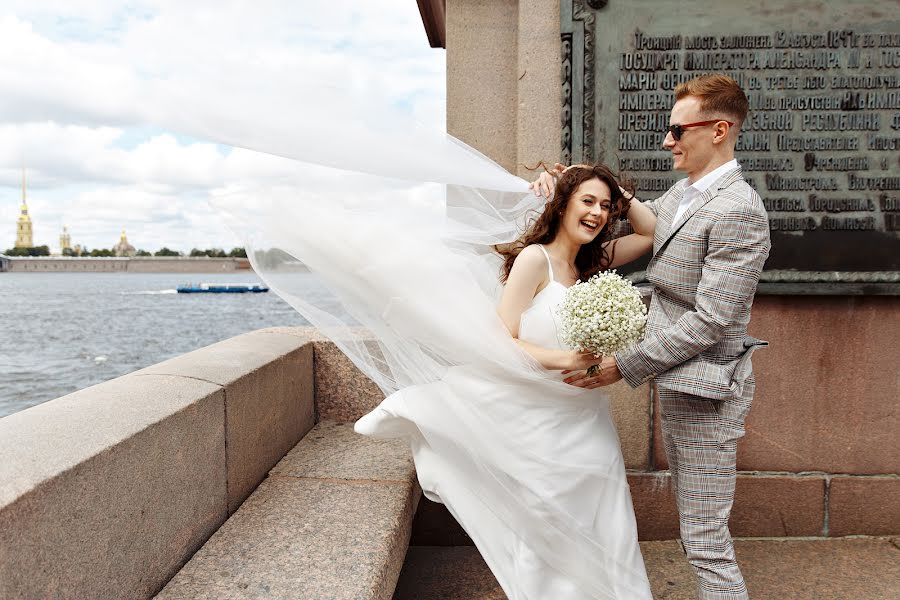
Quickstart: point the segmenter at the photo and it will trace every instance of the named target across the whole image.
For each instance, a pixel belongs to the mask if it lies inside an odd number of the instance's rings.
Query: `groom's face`
[[[667,132],[664,142],[663,147],[672,153],[674,169],[688,174],[698,171],[708,164],[714,152],[713,140],[715,132],[712,126],[701,126],[682,130],[680,140],[676,140],[671,132]],[[670,117],[670,125],[695,123],[707,120],[709,116],[703,116],[701,109],[701,100],[693,96],[687,96],[678,100],[673,106]]]

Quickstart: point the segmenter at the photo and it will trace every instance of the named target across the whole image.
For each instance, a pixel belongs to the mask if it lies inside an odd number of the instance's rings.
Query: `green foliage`
[[[227,256],[223,249],[213,248],[202,250],[197,248],[193,248],[190,252],[190,257],[208,257],[221,258]]]
[[[189,256],[194,257],[213,257],[218,258],[233,257],[246,258],[247,254],[243,247],[235,247],[228,252],[220,248],[211,248],[202,250],[197,248],[191,249]],[[1,253],[11,257],[44,256],[50,256],[49,246],[43,245],[30,248],[10,248]],[[137,251],[135,255],[140,257],[161,256],[168,257],[183,256],[182,252],[164,247],[154,253],[142,249]],[[83,246],[81,256],[100,257],[115,257],[115,252],[110,249],[102,249],[96,248],[91,250]],[[72,248],[62,250],[62,256],[73,257],[77,255]]]
[[[50,252],[49,247],[45,245],[26,248],[13,248],[9,249],[4,252],[7,256],[19,257],[36,256],[49,256]]]

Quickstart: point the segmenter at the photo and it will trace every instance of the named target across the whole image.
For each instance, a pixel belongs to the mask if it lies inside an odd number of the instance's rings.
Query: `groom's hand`
[[[587,389],[594,389],[612,384],[623,378],[619,370],[614,356],[610,356],[602,360],[600,364],[601,369],[599,373],[592,377],[587,376],[587,371],[563,371],[563,374],[570,374],[564,380],[564,382],[577,387],[581,387]]]

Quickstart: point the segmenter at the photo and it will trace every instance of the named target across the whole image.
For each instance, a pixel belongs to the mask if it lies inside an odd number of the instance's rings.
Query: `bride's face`
[[[583,182],[575,190],[568,201],[562,221],[562,228],[571,239],[581,244],[589,243],[595,239],[607,222],[611,205],[611,191],[608,185],[599,179],[595,178]]]

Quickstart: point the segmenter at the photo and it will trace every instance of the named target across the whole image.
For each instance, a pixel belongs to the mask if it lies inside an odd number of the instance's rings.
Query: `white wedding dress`
[[[450,368],[442,379],[431,384],[408,387],[388,396],[379,406],[356,423],[356,432],[379,437],[406,437],[411,444],[420,485],[428,499],[443,503],[472,538],[506,594],[514,600],[652,599],[637,540],[636,526],[618,438],[611,420],[606,397],[599,391],[586,391],[576,396],[554,398],[532,381],[501,377],[473,366]],[[567,287],[555,280],[548,256],[550,283],[537,294],[521,318],[520,339],[545,347],[560,348],[554,309],[563,299]]]

